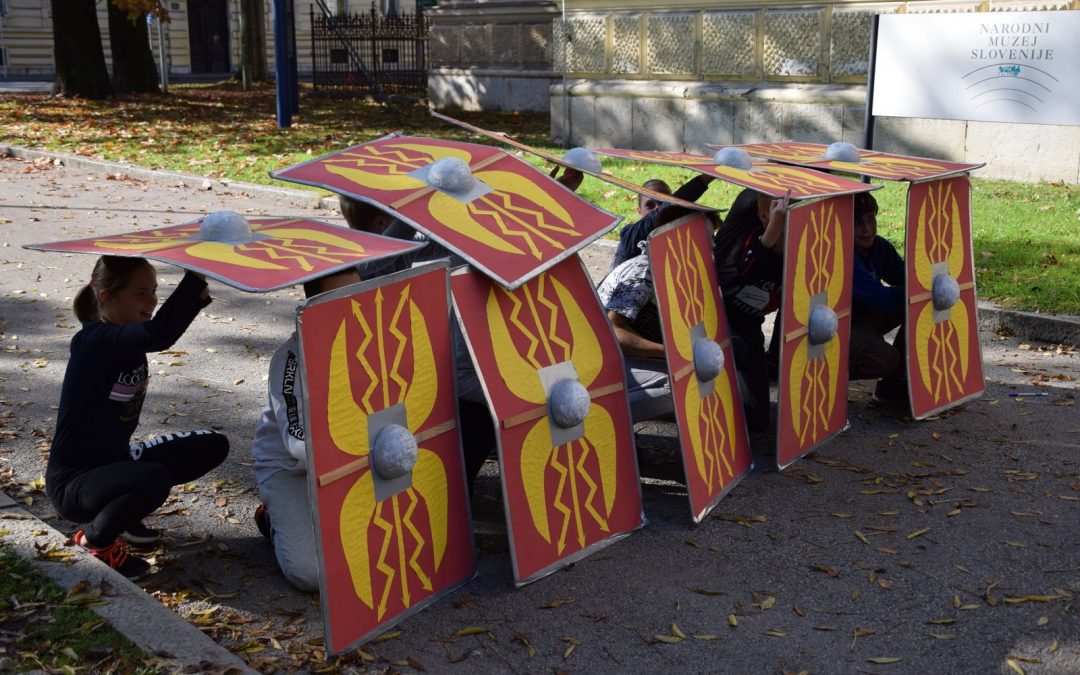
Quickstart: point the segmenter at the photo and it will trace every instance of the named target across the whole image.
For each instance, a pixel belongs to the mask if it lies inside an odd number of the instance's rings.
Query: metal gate
[[[421,13],[410,15],[382,15],[373,6],[369,12],[346,15],[327,15],[316,11],[314,6],[310,8],[314,87],[316,91],[361,96],[373,93],[372,80],[381,92],[425,96],[427,92],[427,67],[426,54],[430,21]],[[357,56],[362,63],[357,65],[351,55]]]

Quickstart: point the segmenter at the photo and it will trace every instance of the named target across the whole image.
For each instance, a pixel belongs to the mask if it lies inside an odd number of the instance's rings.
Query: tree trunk
[[[50,0],[53,30],[55,75],[53,92],[66,96],[77,96],[99,100],[111,96],[113,92],[106,65],[98,22],[95,0]]]
[[[138,93],[159,92],[157,69],[150,45],[147,25],[142,14],[131,18],[127,10],[121,9],[112,2],[107,2],[110,42],[113,70],[113,84],[117,92],[133,92]]]
[[[264,0],[241,0],[242,23],[243,29],[241,37],[241,67],[246,70],[248,82],[268,82],[269,78],[266,51],[265,15]]]

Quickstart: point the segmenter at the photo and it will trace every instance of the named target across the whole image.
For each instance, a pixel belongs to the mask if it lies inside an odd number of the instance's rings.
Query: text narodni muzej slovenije
[[[986,38],[986,48],[971,48],[970,55],[971,60],[1044,61],[1054,60],[1054,49],[1046,48],[1041,46],[1051,29],[1051,22],[1027,22],[1011,20],[996,22],[984,22],[979,25],[978,36]]]

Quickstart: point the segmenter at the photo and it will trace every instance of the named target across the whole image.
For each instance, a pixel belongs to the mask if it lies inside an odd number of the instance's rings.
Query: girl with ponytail
[[[171,433],[142,442],[132,442],[149,380],[146,353],[169,349],[211,299],[204,277],[189,271],[158,312],[156,269],[146,259],[104,256],[96,262],[89,283],[77,293],[72,307],[83,328],[72,339],[69,360],[62,388],[56,429],[46,471],[46,494],[63,518],[83,525],[74,536],[75,543],[129,578],[136,578],[149,569],[149,563],[128,553],[128,544],[156,544],[161,534],[143,525],[142,520],[165,502],[171,487],[194,480],[222,463],[229,449],[226,437],[211,431]]]

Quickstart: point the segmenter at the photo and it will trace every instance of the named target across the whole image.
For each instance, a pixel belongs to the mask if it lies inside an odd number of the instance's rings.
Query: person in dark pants
[[[766,315],[777,310],[780,306],[783,275],[783,247],[789,196],[775,200],[766,195],[746,188],[739,194],[714,238],[714,251],[717,276],[725,305],[741,396],[748,428],[752,431],[765,431],[769,424],[769,366],[766,356],[762,326]]]
[[[85,525],[75,533],[74,542],[127,577],[136,578],[150,569],[147,562],[130,554],[126,543],[147,544],[157,542],[161,533],[144,526],[141,520],[164,503],[172,487],[198,478],[220,464],[228,454],[229,442],[222,434],[206,430],[165,434],[142,442],[130,442],[139,421],[149,379],[146,353],[168,349],[179,339],[199,312],[211,302],[204,277],[189,271],[155,316],[157,273],[146,259],[103,256],[95,265],[90,283],[83,287],[74,300],[74,311],[83,328],[74,336],[61,393],[57,423],[46,472],[46,494],[62,518]]]
[[[903,261],[891,243],[877,235],[878,203],[870,193],[859,193],[854,196],[854,276],[849,363],[849,380],[878,379],[873,397],[880,401],[904,403],[908,401],[906,374],[906,353],[904,340],[905,268]],[[883,337],[899,326],[899,330],[891,345]]]

